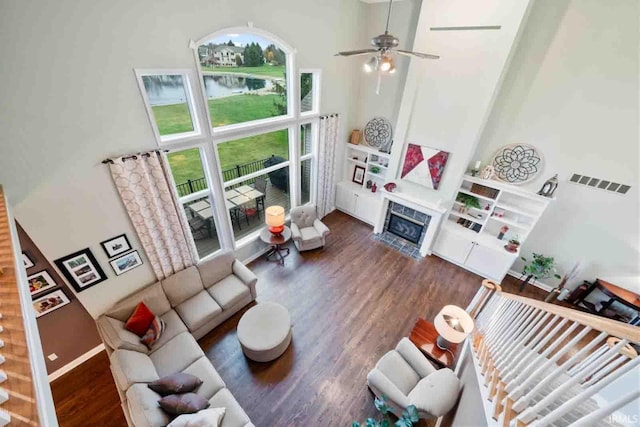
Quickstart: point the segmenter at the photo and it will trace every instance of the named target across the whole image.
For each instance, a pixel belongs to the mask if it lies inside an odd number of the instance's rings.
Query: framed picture
[[[101,244],[106,253],[109,258],[113,258],[130,250],[131,250],[131,246],[125,234],[123,234],[101,242]]]
[[[33,301],[33,306],[36,313],[36,317],[42,316],[60,308],[70,303],[69,299],[64,293],[61,289],[59,289],[40,297]]]
[[[28,256],[25,252],[22,252],[22,258],[24,265],[25,268],[27,269],[32,267],[35,265],[34,263]]]
[[[105,274],[97,262],[89,248],[85,249],[55,260],[56,264],[77,292],[81,292],[107,279]]]
[[[436,191],[439,187],[442,176],[450,153],[437,149],[409,143],[404,160],[401,178],[415,183]]]
[[[116,275],[120,275],[143,264],[143,263],[139,255],[138,251],[134,251],[113,260],[110,263]]]
[[[52,289],[58,286],[46,270],[44,270],[39,272],[32,275],[28,276],[28,280],[30,293],[32,297],[36,295]]]
[[[364,181],[365,169],[364,167],[360,166],[355,166],[353,174],[352,181],[358,184],[362,185]]]

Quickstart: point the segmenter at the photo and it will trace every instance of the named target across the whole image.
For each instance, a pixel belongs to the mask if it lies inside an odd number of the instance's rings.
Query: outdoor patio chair
[[[194,240],[205,239],[203,238],[211,237],[211,227],[209,221],[196,217],[190,218],[188,220]]]
[[[263,196],[257,199],[257,204],[256,206],[258,210],[262,209],[264,211],[265,207],[264,204],[266,196],[267,190],[267,183],[266,179],[262,178],[257,178],[254,184],[254,188],[264,194],[263,195]]]

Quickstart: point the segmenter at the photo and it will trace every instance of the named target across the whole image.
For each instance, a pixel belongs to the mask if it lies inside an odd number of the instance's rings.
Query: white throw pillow
[[[183,414],[174,419],[167,427],[219,427],[222,420],[225,414],[225,408],[208,408],[192,414]]]

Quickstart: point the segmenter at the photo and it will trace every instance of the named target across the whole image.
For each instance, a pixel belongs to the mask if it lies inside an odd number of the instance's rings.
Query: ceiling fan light
[[[362,65],[365,72],[370,73],[378,69],[378,61],[376,57],[372,57]]]
[[[389,72],[389,71],[393,66],[394,68],[393,59],[389,56],[383,56],[380,62],[379,69],[383,72]]]
[[[394,74],[396,72],[396,68],[395,65],[392,64],[390,68],[387,72],[389,74]]]

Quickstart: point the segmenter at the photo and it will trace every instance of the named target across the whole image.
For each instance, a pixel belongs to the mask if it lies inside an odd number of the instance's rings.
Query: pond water
[[[249,91],[264,89],[268,91],[275,90],[275,85],[273,80],[267,79],[238,76],[225,74],[226,75],[205,75],[204,79],[206,95],[208,99],[219,98],[225,97]],[[183,103],[187,100],[182,76],[178,75],[154,75],[152,76],[144,76],[143,80],[150,104],[153,106]]]

